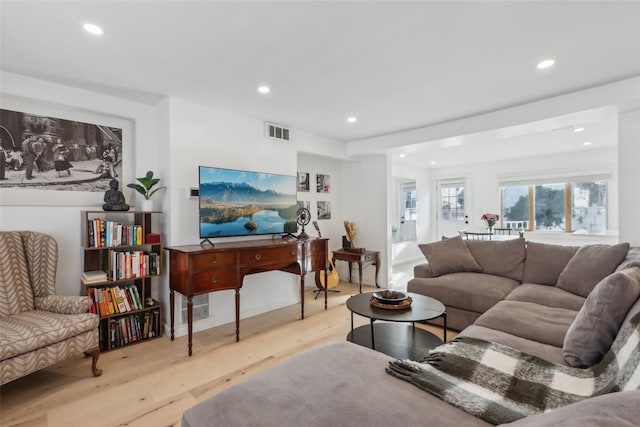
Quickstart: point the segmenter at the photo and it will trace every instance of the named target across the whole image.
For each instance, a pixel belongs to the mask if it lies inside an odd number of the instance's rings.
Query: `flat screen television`
[[[297,229],[297,176],[282,175],[258,172],[199,166],[199,230],[201,239],[220,237],[286,233],[295,233]]]

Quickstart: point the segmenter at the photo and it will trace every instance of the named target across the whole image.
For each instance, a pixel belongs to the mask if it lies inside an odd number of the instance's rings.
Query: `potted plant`
[[[158,178],[154,178],[152,171],[148,171],[145,177],[137,178],[135,179],[140,183],[131,183],[126,186],[135,190],[144,197],[142,204],[142,210],[147,211],[153,210],[153,202],[151,198],[156,192],[167,187],[164,186],[153,189],[153,187],[159,183],[160,179]]]

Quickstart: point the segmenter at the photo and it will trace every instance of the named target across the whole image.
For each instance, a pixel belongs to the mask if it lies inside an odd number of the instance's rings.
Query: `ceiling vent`
[[[288,141],[290,140],[290,130],[280,125],[272,124],[274,123],[265,122],[265,137],[273,139]]]

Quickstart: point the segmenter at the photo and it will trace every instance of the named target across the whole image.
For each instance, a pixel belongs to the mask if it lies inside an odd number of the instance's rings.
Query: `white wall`
[[[134,175],[139,176],[148,169],[155,169],[160,153],[152,146],[158,138],[156,111],[155,107],[71,87],[26,77],[10,73],[2,72],[0,78],[2,82],[1,93],[2,97],[16,97],[36,105],[46,104],[71,111],[86,111],[101,115],[129,120],[133,121],[134,151]],[[82,270],[83,253],[81,247],[81,210],[102,209],[96,204],[69,206],[54,205],[44,206],[7,205],[0,199],[0,229],[4,231],[13,230],[28,230],[48,233],[56,239],[59,247],[59,261],[57,275],[57,290],[60,295],[79,295],[81,291],[80,277]]]
[[[613,148],[597,150],[586,150],[582,152],[534,158],[519,159],[461,166],[450,168],[436,168],[431,171],[433,183],[440,178],[468,177],[468,186],[465,190],[466,200],[466,212],[469,216],[469,224],[462,227],[472,231],[481,231],[486,227],[480,218],[484,212],[500,213],[499,183],[504,180],[529,177],[554,176],[564,176],[583,173],[609,171],[608,188],[608,236],[591,236],[552,232],[526,232],[526,239],[534,241],[572,245],[580,245],[594,243],[613,243],[618,241],[618,201],[617,150]],[[434,234],[435,226],[429,235],[430,241],[436,240],[440,233]],[[431,216],[432,221],[436,221],[436,212],[432,209]],[[432,199],[433,206],[438,206],[434,193]]]
[[[390,272],[390,259],[387,255],[391,253],[391,229],[389,223],[388,203],[390,191],[391,173],[391,164],[387,156],[372,156],[363,158],[356,162],[343,162],[342,167],[342,179],[344,191],[342,195],[342,201],[344,220],[355,222],[358,229],[356,240],[357,246],[371,250],[380,251],[381,263],[379,275],[379,285],[385,289],[388,285],[388,279]],[[375,268],[367,267],[363,272],[363,283],[371,284],[375,282]],[[342,278],[343,270],[344,266],[337,266]],[[354,278],[358,277],[356,272]]]
[[[620,114],[618,120],[619,129],[618,158],[620,181],[619,227],[621,241],[628,241],[633,245],[640,246],[640,223],[637,216],[640,211],[640,109]]]

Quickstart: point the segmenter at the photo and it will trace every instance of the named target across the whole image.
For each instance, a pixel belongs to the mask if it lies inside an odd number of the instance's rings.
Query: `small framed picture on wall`
[[[318,201],[317,204],[317,217],[319,220],[324,219],[322,220],[331,219],[331,211],[330,202],[328,201]]]
[[[298,200],[297,202],[297,206],[296,210],[298,210],[302,208],[305,208],[310,211],[310,202],[308,201]]]
[[[297,173],[298,183],[298,192],[309,192],[310,190],[310,174],[307,172],[299,172]]]
[[[330,191],[330,175],[318,174],[316,176],[316,191],[319,193],[329,193]]]

